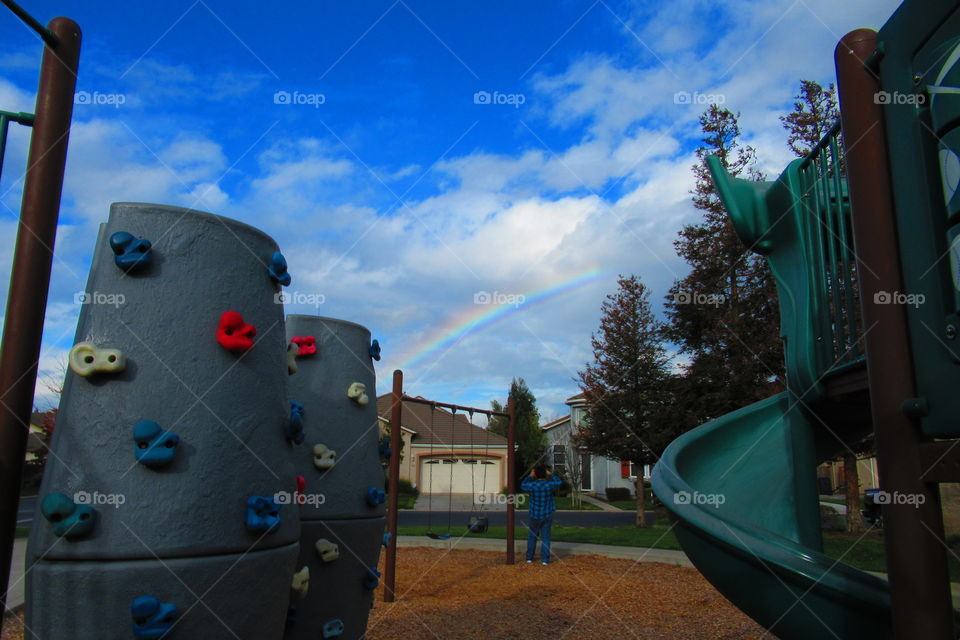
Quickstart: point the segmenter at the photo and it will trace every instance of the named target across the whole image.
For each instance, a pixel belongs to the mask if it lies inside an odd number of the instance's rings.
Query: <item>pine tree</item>
[[[574,439],[576,444],[597,455],[618,460],[627,460],[636,464],[637,527],[645,527],[644,508],[645,497],[642,465],[655,463],[674,435],[665,409],[673,403],[668,391],[668,359],[661,342],[661,328],[650,307],[648,290],[636,276],[618,277],[618,291],[603,302],[600,329],[591,339],[594,359],[578,376],[587,402],[587,415]]]
[[[801,80],[798,93],[794,98],[794,110],[785,116],[780,116],[780,121],[788,133],[787,146],[799,157],[805,157],[824,137],[840,116],[834,83],[828,84],[826,88],[813,80]]]
[[[678,400],[684,412],[679,418],[687,429],[773,394],[783,388],[783,349],[779,337],[779,312],[774,281],[764,260],[740,241],[717,193],[705,161],[708,155],[717,155],[731,175],[760,180],[764,178],[755,168],[756,152],[751,146],[742,144],[739,115],[713,104],[701,115],[702,145],[696,150],[697,162],[692,168],[696,180],[692,198],[695,207],[703,212],[703,221],[683,227],[675,244],[676,251],[691,267],[689,274],[674,284],[666,301],[666,311],[670,322],[665,333],[690,360],[677,387]]]
[[[513,378],[507,397],[514,399],[515,434],[517,449],[515,456],[515,469],[517,482],[528,475],[533,467],[542,463],[547,444],[546,434],[540,429],[540,415],[536,405],[536,399],[523,378]],[[492,416],[488,425],[492,432],[504,437],[508,435],[508,420],[501,416]],[[495,411],[502,412],[506,411],[505,405],[494,399],[491,403],[491,408]]]

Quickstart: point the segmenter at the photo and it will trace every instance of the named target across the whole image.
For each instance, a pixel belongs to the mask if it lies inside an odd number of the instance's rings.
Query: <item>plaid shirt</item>
[[[529,516],[533,519],[548,519],[556,509],[555,503],[553,498],[555,489],[560,486],[562,482],[559,477],[552,475],[545,479],[532,479],[528,477],[521,482],[521,489],[530,495]]]

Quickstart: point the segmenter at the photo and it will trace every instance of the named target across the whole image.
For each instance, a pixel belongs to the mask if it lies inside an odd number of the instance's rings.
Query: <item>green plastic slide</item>
[[[670,445],[653,471],[653,490],[675,518],[675,532],[685,552],[702,574],[730,601],[782,640],[807,640],[815,638],[872,639],[892,638],[887,582],[823,555],[819,510],[815,479],[814,424],[786,391],[709,422],[681,436]]]

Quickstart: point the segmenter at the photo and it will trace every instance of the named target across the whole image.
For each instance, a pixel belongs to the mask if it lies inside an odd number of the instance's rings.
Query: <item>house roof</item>
[[[464,414],[459,412],[455,414],[439,407],[434,410],[428,405],[404,401],[402,408],[402,427],[413,430],[412,445],[471,445],[475,447],[502,447],[507,445],[506,439],[470,422]],[[392,405],[392,394],[385,394],[377,398],[377,414],[389,421]]]
[[[570,416],[568,414],[567,416],[563,416],[545,424],[540,426],[541,430],[546,431],[550,430],[570,420]]]
[[[582,392],[568,398],[564,403],[569,405],[586,402],[586,395]]]

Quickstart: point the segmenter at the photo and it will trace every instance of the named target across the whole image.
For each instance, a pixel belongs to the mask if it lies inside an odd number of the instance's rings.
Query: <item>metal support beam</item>
[[[846,35],[837,46],[835,55],[859,280],[872,410],[881,487],[890,494],[914,496],[909,502],[888,504],[883,507],[886,554],[891,593],[893,626],[897,638],[923,638],[929,640],[953,639],[953,616],[938,486],[922,481],[921,438],[919,422],[903,413],[902,402],[915,396],[912,355],[905,310],[902,305],[876,304],[875,293],[903,290],[899,247],[882,107],[875,98],[880,89],[877,76],[865,64],[877,47],[877,32],[861,28]]]
[[[516,428],[515,421],[515,402],[513,397],[508,397],[507,412],[509,417],[508,430],[508,457],[507,472],[508,476],[507,499],[506,540],[506,564],[511,565],[515,563],[515,510],[516,492],[515,459]]]
[[[74,21],[61,17],[50,21],[49,30],[57,37],[57,49],[44,48],[22,203],[13,261],[0,354],[0,495],[0,604],[5,605],[18,508],[21,477],[31,414],[52,263],[81,43],[81,30]]]
[[[398,369],[393,372],[393,387],[391,399],[390,438],[391,455],[389,462],[389,483],[387,521],[387,530],[390,536],[385,559],[383,600],[387,602],[395,602],[395,586],[398,518],[400,454],[402,443],[401,436],[403,388],[403,376],[402,371]]]

